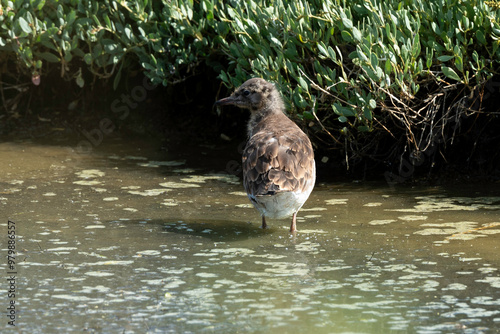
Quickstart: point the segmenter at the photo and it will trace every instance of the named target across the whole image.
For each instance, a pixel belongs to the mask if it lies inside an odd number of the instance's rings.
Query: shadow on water
[[[238,221],[205,219],[201,221],[199,220],[182,220],[180,219],[174,222],[170,222],[166,223],[162,222],[155,222],[162,225],[162,230],[175,234],[182,235],[186,235],[192,237],[205,238],[214,241],[235,242],[252,238],[256,238],[273,233],[273,229],[262,229],[255,224]],[[156,224],[153,221],[148,223]]]

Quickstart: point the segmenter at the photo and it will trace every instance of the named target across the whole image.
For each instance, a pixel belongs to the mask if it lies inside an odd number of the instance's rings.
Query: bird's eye
[[[245,96],[246,96],[250,95],[250,91],[246,90],[245,90],[241,93]]]

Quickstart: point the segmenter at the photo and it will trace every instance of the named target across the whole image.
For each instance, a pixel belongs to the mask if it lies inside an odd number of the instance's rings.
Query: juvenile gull
[[[243,183],[249,199],[262,216],[262,229],[267,227],[266,218],[285,218],[293,215],[289,232],[296,232],[296,215],[308,198],[314,186],[316,175],[313,149],[310,141],[306,134],[292,121],[284,113],[285,107],[279,92],[274,85],[260,78],[252,78],[244,83],[229,97],[217,101],[215,105],[234,105],[241,108],[249,109],[251,113],[247,129],[249,138],[242,155],[243,169]]]

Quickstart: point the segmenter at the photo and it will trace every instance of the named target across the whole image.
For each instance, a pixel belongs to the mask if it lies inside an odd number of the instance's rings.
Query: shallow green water
[[[424,188],[406,187],[390,188],[387,184],[363,183],[318,184],[299,215],[297,235],[289,235],[289,220],[269,220],[270,230],[261,230],[259,214],[251,207],[238,178],[222,172],[226,167],[225,152],[205,147],[193,148],[184,152],[160,152],[154,144],[109,140],[89,154],[76,154],[71,147],[23,142],[1,144],[0,234],[2,258],[7,254],[7,219],[16,223],[16,330],[28,333],[62,333],[87,331],[93,333],[307,333],[490,333],[500,328],[500,276],[499,272],[500,200],[498,185]],[[8,306],[7,288],[5,283],[0,300],[2,310]],[[4,316],[0,325],[1,331],[12,330]],[[8,270],[5,259],[0,264],[4,273]]]

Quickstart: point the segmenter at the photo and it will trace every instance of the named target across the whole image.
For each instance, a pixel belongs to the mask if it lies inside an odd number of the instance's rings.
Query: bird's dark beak
[[[214,107],[217,107],[216,110],[219,117],[221,113],[219,106],[230,105],[234,105],[236,101],[236,98],[232,96],[230,96],[219,100],[214,103]]]
[[[229,105],[233,105],[235,102],[236,98],[232,96],[230,96],[219,100],[214,103],[214,106],[220,106]]]

